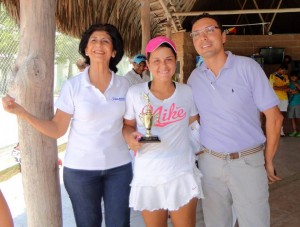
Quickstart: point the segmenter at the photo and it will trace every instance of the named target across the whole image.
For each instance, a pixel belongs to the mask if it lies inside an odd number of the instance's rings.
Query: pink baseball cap
[[[146,56],[147,54],[152,52],[160,46],[161,44],[166,43],[170,45],[175,52],[176,54],[177,52],[176,47],[174,42],[170,39],[164,36],[158,36],[154,38],[149,41],[146,47]]]

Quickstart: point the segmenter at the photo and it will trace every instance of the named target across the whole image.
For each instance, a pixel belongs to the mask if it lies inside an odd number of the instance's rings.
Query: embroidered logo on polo
[[[123,97],[112,97],[112,101],[125,101],[125,98]]]
[[[158,108],[154,110],[152,105],[150,105],[153,115],[157,115],[158,117],[155,124],[156,127],[164,127],[172,123],[177,122],[185,118],[186,116],[186,112],[182,107],[178,106],[174,103],[168,108],[163,108],[163,106],[159,106]],[[145,113],[146,109],[146,106],[142,109],[142,113]]]

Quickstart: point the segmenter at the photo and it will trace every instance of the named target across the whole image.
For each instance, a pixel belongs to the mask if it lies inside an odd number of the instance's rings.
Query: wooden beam
[[[12,70],[11,81],[9,85],[9,94],[13,94],[17,102],[33,115],[40,119],[49,120],[53,118],[53,108],[54,60],[55,34],[55,18],[56,0],[45,1],[35,0],[28,0],[26,1],[20,1],[20,33],[19,50],[18,55]],[[20,146],[22,153],[22,179],[27,218],[27,226],[35,227],[42,226],[49,226],[58,227],[63,225],[62,216],[61,195],[59,177],[59,170],[57,164],[57,145],[56,140],[40,133],[27,122],[18,117],[18,131]]]
[[[150,7],[154,5],[160,4],[159,1],[154,1],[156,2],[151,2],[150,5]]]
[[[248,24],[250,23],[248,17],[243,15],[244,14],[239,14],[235,24],[238,24],[242,16],[244,16],[245,19]],[[240,1],[241,0],[238,0],[238,3],[241,9],[244,10],[245,6],[247,2],[247,0],[244,1],[243,6]],[[253,33],[252,28],[253,27],[248,28],[250,29],[251,33]]]
[[[204,13],[208,13],[211,15],[225,15],[244,14],[254,14],[263,13],[261,14],[268,13],[283,13],[300,12],[300,8],[285,8],[283,9],[268,9],[250,10],[252,9],[244,10],[230,10],[212,11],[200,11],[190,12],[172,13],[172,16],[196,16],[200,15]]]
[[[261,14],[262,13],[258,13],[258,14],[260,18],[262,23],[265,23],[264,19]],[[253,2],[257,10],[259,10],[258,4],[257,4],[256,0],[253,0]],[[266,29],[265,25],[262,25],[263,30],[262,33],[264,36],[265,27]]]
[[[149,13],[154,14],[160,14],[164,12],[164,10],[162,9],[156,9],[158,10],[153,10]]]
[[[237,1],[242,11],[243,9],[244,11],[244,8],[247,2],[247,0],[244,0],[244,2],[245,3],[241,4],[240,0]],[[239,14],[236,20],[236,25],[238,23],[241,17],[241,13],[240,16]]]
[[[254,23],[240,24],[231,24],[221,25],[224,27],[236,27],[247,26],[262,25],[266,25],[270,24],[267,22],[263,22],[265,23]]]
[[[267,29],[267,32],[269,32],[274,21],[277,14],[278,13],[274,13],[274,14],[270,23]],[[282,0],[280,0],[277,6],[277,9],[281,7],[280,6],[282,2]]]
[[[171,24],[169,20],[168,21],[166,24],[165,28],[166,36],[167,38],[171,38],[171,33],[172,35],[171,28]]]
[[[163,1],[164,0],[159,0],[160,3],[165,12],[167,19],[170,19],[170,21],[175,31],[178,32],[177,26],[176,25],[172,17],[172,15],[171,15]]]
[[[150,0],[140,0],[141,6],[141,28],[142,40],[141,49],[141,53],[145,54],[145,48],[147,44],[150,39],[151,24],[150,21]]]

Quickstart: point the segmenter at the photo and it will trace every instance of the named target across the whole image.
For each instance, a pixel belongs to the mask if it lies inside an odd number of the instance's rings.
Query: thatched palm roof
[[[151,37],[158,35],[165,34],[167,21],[171,24],[172,32],[190,30],[190,22],[193,17],[189,16],[190,11],[206,12],[228,10],[220,16],[224,24],[249,24],[263,22],[270,22],[263,28],[267,30],[269,29],[274,33],[300,33],[300,28],[299,24],[300,16],[300,0],[294,0],[285,1],[279,0],[268,0],[260,1],[254,0],[250,1],[230,0],[223,1],[217,0],[150,0],[150,5]],[[79,37],[83,31],[93,23],[110,23],[118,27],[123,37],[125,45],[125,53],[130,56],[140,52],[142,36],[141,31],[141,17],[140,8],[142,0],[56,0],[56,23],[58,31],[75,37]],[[0,4],[4,4],[12,17],[18,22],[19,18],[19,0],[0,0]],[[238,34],[262,34],[262,26],[239,27]],[[243,15],[243,13],[230,15],[235,10],[252,10],[257,12],[253,13]],[[276,15],[275,10],[283,10],[287,8],[294,10],[287,13],[282,13],[279,11]],[[260,9],[272,9],[271,13],[260,13]]]
[[[76,37],[80,37],[83,31],[85,31],[92,23],[109,23],[115,25],[120,31],[124,40],[125,48],[125,52],[129,57],[139,52],[140,52],[142,39],[140,19],[140,0],[56,0],[56,23],[58,31]],[[190,11],[194,4],[195,0],[150,0],[151,14],[150,18],[151,22],[151,37],[165,33],[164,27],[167,21],[166,13],[163,7],[167,7],[170,13],[175,12]],[[0,0],[5,6],[10,15],[19,23],[19,0]],[[172,18],[174,23],[172,27],[173,32],[183,30],[181,25],[185,17]]]

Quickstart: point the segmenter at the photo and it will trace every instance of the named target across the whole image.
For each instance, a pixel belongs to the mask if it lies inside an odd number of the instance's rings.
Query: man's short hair
[[[218,26],[223,33],[224,30],[223,25],[221,21],[218,16],[214,15],[210,15],[209,13],[203,13],[203,14],[196,16],[192,21],[192,27],[198,20],[202,19],[207,18],[217,21],[216,22]]]
[[[84,70],[86,68],[87,64],[85,63],[85,59],[81,58],[79,58],[76,62],[76,66],[77,66],[79,70]]]

